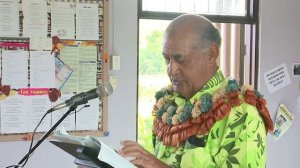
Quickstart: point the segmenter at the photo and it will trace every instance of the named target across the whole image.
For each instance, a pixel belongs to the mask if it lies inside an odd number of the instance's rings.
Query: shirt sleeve
[[[206,146],[204,147],[199,147],[191,149],[186,149],[182,157],[181,163],[181,167],[184,168],[200,167],[207,168],[213,167],[222,168],[265,168],[266,156],[266,130],[263,121],[255,107],[247,104],[243,104],[234,108],[233,108],[228,117],[225,118],[214,125],[208,136]]]

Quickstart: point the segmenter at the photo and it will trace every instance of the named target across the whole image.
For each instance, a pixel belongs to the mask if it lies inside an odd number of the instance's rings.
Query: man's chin
[[[178,94],[181,95],[182,95],[182,89],[179,87],[175,85],[175,87],[173,84],[173,91]]]
[[[178,95],[182,97],[187,98],[189,97],[187,90],[184,90],[184,88],[179,86],[173,85],[173,91],[178,94]]]

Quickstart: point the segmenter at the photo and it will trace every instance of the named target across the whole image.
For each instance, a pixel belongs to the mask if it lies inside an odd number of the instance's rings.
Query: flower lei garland
[[[169,146],[178,147],[183,142],[193,135],[206,135],[216,122],[228,115],[232,107],[238,106],[243,102],[245,102],[256,107],[261,115],[268,131],[272,131],[274,127],[267,108],[266,107],[266,102],[261,93],[253,89],[251,85],[246,85],[240,88],[236,80],[229,80],[226,87],[217,91],[213,96],[207,93],[203,94],[198,100],[194,100],[194,103],[187,102],[183,107],[177,107],[173,100],[168,99],[168,95],[172,95],[172,88],[169,87],[157,92],[155,96],[157,101],[153,108],[152,114],[156,116],[154,120],[153,133],[164,145]],[[243,100],[239,96],[240,94],[244,95]]]

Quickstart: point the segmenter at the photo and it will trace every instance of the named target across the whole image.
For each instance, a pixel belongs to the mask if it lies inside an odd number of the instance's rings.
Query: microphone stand
[[[21,165],[26,159],[28,157],[29,157],[32,152],[34,152],[35,149],[50,135],[54,130],[72,111],[76,110],[76,109],[78,105],[76,104],[72,106],[71,106],[67,112],[50,128],[42,137],[32,148],[18,163],[17,165]],[[48,110],[47,113],[51,112],[52,111]],[[17,168],[20,166],[16,166],[13,168]]]

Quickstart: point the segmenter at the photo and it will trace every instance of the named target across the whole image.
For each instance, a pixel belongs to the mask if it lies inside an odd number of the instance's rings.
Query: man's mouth
[[[181,82],[180,81],[176,79],[172,79],[171,82],[172,80],[172,84],[178,86],[176,85],[180,85]]]

